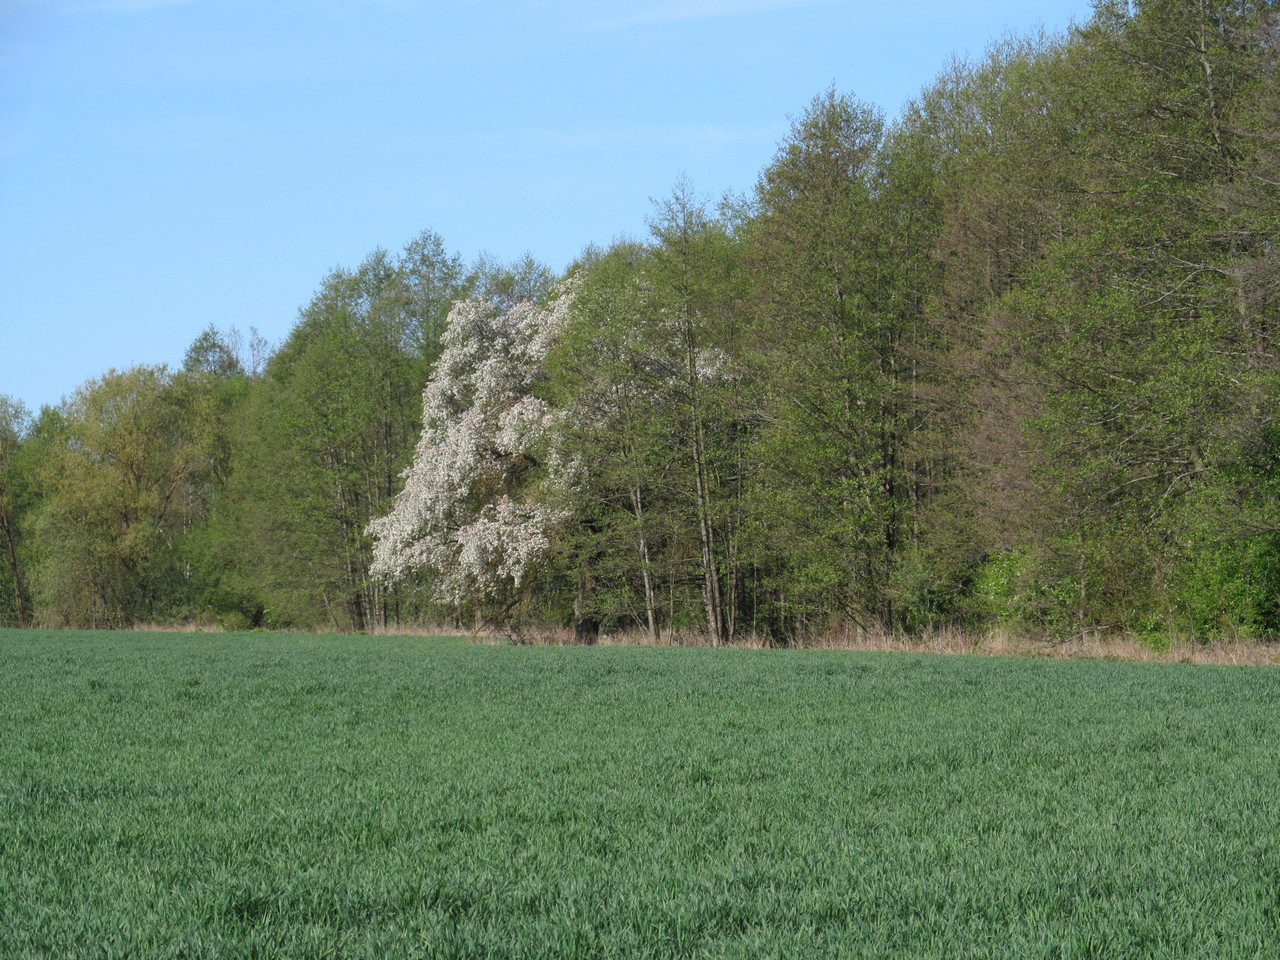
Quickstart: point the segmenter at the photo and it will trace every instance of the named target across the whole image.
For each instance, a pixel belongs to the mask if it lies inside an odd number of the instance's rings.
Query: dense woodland
[[[1152,638],[1280,635],[1280,2],[1252,0],[1107,1],[1067,36],[1005,39],[977,61],[952,64],[895,120],[833,88],[800,112],[752,194],[711,203],[685,182],[654,206],[648,237],[588,248],[561,278],[536,262],[464,264],[433,232],[326,277],[282,345],[211,328],[193,342],[182,366],[111,370],[38,414],[0,397],[0,624],[117,627],[142,622],[366,630],[421,624],[499,625],[516,635],[542,627],[728,643],[749,638],[785,643],[863,630],[1000,629],[1039,637],[1115,631]]]

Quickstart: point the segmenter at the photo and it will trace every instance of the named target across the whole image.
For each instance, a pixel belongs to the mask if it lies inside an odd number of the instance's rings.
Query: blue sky
[[[356,265],[377,246],[395,250],[427,228],[469,261],[482,251],[507,261],[528,251],[559,271],[588,243],[644,233],[652,198],[665,197],[682,174],[709,196],[748,190],[810,98],[830,86],[879,106],[890,119],[956,55],[976,55],[1005,32],[1058,31],[1090,14],[1089,0],[964,0],[891,3],[854,0],[470,0],[0,0],[0,390],[36,408],[57,402],[91,377],[139,363],[179,365],[186,347],[205,326],[255,328],[273,344],[284,338],[328,270]]]

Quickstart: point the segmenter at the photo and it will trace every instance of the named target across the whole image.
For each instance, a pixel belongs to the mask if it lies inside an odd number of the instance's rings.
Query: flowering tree
[[[474,298],[457,302],[449,315],[442,351],[424,394],[423,430],[403,488],[389,513],[368,525],[374,542],[372,573],[394,583],[422,568],[436,573],[433,584],[440,600],[457,604],[471,602],[500,617],[508,614],[549,552],[552,530],[563,518],[556,489],[572,482],[572,466],[549,439],[555,414],[532,390],[543,377],[543,362],[571,307],[572,287],[563,286],[546,309],[526,301],[505,310]]]

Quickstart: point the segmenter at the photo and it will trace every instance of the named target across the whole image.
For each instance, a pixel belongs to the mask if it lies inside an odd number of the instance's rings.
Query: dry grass
[[[1161,648],[1130,635],[1104,635],[1099,633],[1055,639],[1040,639],[997,631],[977,633],[945,628],[922,635],[858,630],[825,635],[799,645],[807,649],[839,649],[1061,659],[1085,658],[1148,662],[1180,662],[1210,664],[1280,665],[1280,644],[1236,638],[1225,638],[1204,644],[1193,640],[1174,640]],[[573,632],[567,629],[541,628],[524,631],[516,638],[496,632],[474,635],[475,642],[518,642],[539,645],[573,645]],[[601,646],[654,646],[645,631],[603,633],[598,642]],[[662,636],[658,646],[709,646],[706,635],[690,633],[667,634]],[[735,640],[734,647],[762,649],[778,646],[766,637],[748,636]]]
[[[155,632],[176,633],[222,633],[226,632],[224,627],[218,624],[191,622],[173,624],[155,623],[145,622],[147,623],[134,623],[128,629],[135,632],[142,632],[151,633]]]
[[[1146,662],[1257,665],[1280,665],[1280,643],[1226,637],[1207,643],[1176,638],[1162,647],[1146,643],[1133,634],[1106,634],[1099,632],[1062,638],[1043,639],[1001,631],[977,633],[953,629],[941,629],[924,634],[854,629],[830,633],[796,645],[808,649],[839,649],[1061,659],[1086,658]],[[572,629],[552,627],[527,627],[516,634],[490,627],[468,630],[445,624],[419,624],[370,629],[368,634],[380,636],[467,636],[472,642],[500,644],[517,643],[541,646],[568,646],[576,643]],[[150,632],[224,633],[221,626],[195,623],[173,624],[135,624],[132,630]],[[645,631],[623,631],[601,634],[598,646],[655,646]],[[710,646],[706,635],[692,632],[664,633],[656,646]],[[733,643],[735,647],[761,649],[779,646],[767,636],[742,636]]]
[[[467,635],[472,635],[471,631],[449,624],[402,624],[384,627],[374,626],[366,631],[369,635],[378,636],[446,637],[453,637]]]
[[[1130,634],[1107,635],[1095,633],[1056,639],[1039,639],[998,631],[978,634],[956,630],[941,630],[922,636],[882,633],[863,633],[859,636],[840,637],[817,645],[832,648],[1002,656],[1036,657],[1056,659],[1088,658],[1146,662],[1187,662],[1191,663],[1267,665],[1280,664],[1280,644],[1235,638],[1218,640],[1208,643],[1176,639],[1162,646],[1151,645]]]

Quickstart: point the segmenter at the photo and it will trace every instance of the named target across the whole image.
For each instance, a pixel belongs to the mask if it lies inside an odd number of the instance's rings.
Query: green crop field
[[[0,957],[657,957],[1164,958],[1280,957],[1280,670],[1257,668],[805,651],[497,647],[412,638],[0,632]]]

